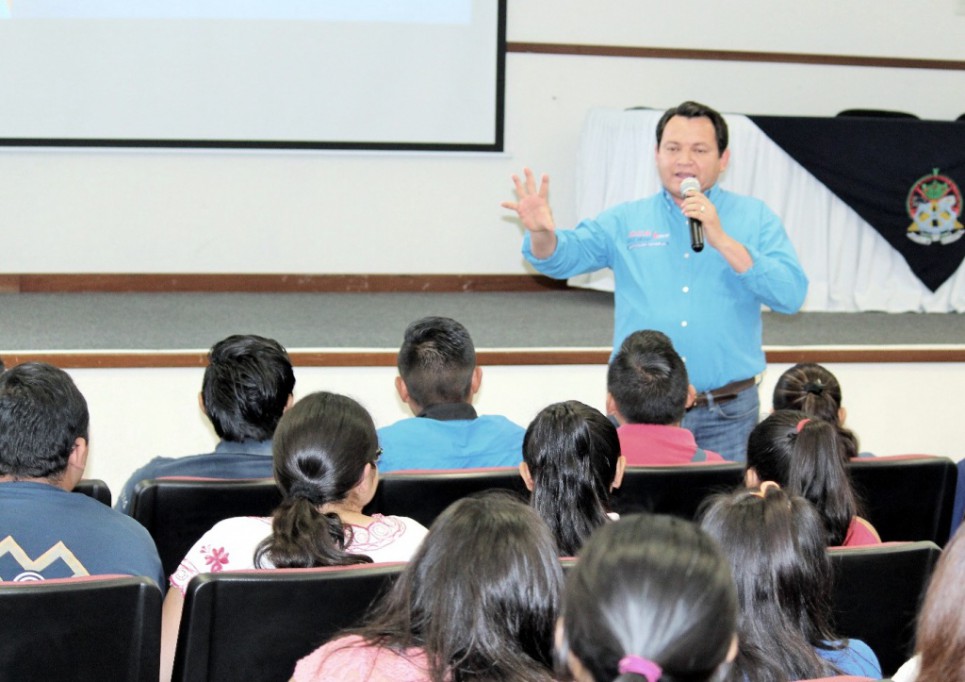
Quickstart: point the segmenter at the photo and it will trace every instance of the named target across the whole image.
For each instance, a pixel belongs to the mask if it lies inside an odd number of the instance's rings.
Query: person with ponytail
[[[736,582],[740,613],[737,626],[738,650],[729,679],[735,682],[782,682],[848,675],[881,678],[881,667],[874,652],[861,640],[843,638],[831,629],[833,581],[833,569],[826,550],[824,526],[821,517],[808,500],[783,491],[773,480],[764,483],[759,491],[742,491],[710,497],[702,508],[700,527],[720,546],[730,565]]]
[[[826,532],[826,541],[829,546],[851,546],[877,544],[882,541],[870,522],[860,517],[859,502],[853,489],[846,465],[845,447],[834,424],[820,419],[812,419],[806,413],[794,410],[780,410],[773,413],[755,427],[748,441],[745,483],[751,489],[766,481],[774,481],[792,495],[799,495],[813,504],[823,519]]]
[[[284,499],[271,518],[235,517],[218,523],[196,542],[169,580],[173,588],[165,599],[162,626],[162,678],[173,657],[184,594],[189,581],[198,573],[263,568],[304,568],[409,560],[428,530],[412,518],[362,514],[363,507],[373,498],[378,484],[379,445],[374,423],[368,412],[352,398],[327,392],[314,392],[296,403],[282,416],[272,442],[274,477]]]
[[[598,529],[583,548],[565,583],[562,614],[557,627],[557,656],[560,672],[568,671],[576,682],[708,682],[723,679],[737,651],[736,631],[738,607],[735,585],[730,566],[712,539],[689,521],[667,516],[633,514]]]
[[[453,502],[432,524],[429,534],[389,592],[377,602],[359,627],[343,632],[298,662],[292,680],[299,682],[552,682],[553,631],[559,611],[562,583],[562,568],[551,533],[535,512],[513,496],[502,491],[489,491]]]
[[[609,500],[611,490],[621,485],[624,466],[617,429],[609,419],[596,409],[575,400],[549,405],[540,412],[526,430],[523,442],[523,461],[520,465],[520,473],[531,494],[530,503],[551,529],[556,540],[560,555],[573,557],[593,531],[611,518]]]
[[[840,385],[835,375],[818,363],[799,363],[784,372],[779,378],[775,386],[772,400],[773,410],[791,409],[804,412],[811,418],[824,420],[836,426],[845,450],[845,457],[850,458],[859,456],[858,440],[854,433],[844,426],[847,412],[842,403],[842,393]]]

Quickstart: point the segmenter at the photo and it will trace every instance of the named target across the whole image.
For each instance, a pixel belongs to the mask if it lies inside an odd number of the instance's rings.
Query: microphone
[[[704,240],[703,229],[701,221],[695,218],[689,218],[689,223],[692,248],[694,252],[699,252],[703,250],[704,246]],[[699,180],[695,177],[688,177],[683,180],[680,185],[680,195],[687,196],[700,190],[700,185]]]

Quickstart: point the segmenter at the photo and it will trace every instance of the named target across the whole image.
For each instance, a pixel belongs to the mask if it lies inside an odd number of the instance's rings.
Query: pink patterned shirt
[[[189,581],[198,573],[254,569],[254,552],[260,542],[271,534],[271,517],[234,517],[219,522],[201,537],[192,547],[170,579],[170,583],[184,594]],[[410,518],[372,514],[373,522],[368,526],[346,524],[353,534],[348,551],[369,556],[375,563],[408,561],[428,531],[425,527]],[[266,559],[264,568],[273,568]]]

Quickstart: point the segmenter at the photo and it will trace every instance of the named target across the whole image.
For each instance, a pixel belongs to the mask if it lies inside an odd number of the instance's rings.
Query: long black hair
[[[562,617],[563,630],[558,642],[558,663],[561,668],[570,654],[576,657],[597,682],[616,680],[627,682],[643,679],[634,673],[620,673],[620,661],[629,655],[654,662],[663,670],[661,680],[699,682],[716,679],[735,637],[738,607],[735,587],[729,564],[712,540],[689,521],[668,516],[648,515],[629,515],[596,531],[584,547],[578,561],[567,576]]]
[[[858,456],[859,447],[856,435],[841,424],[842,393],[840,384],[834,374],[818,363],[798,363],[784,372],[776,383],[772,400],[774,410],[792,409],[802,411],[811,417],[830,422],[836,426],[845,448],[845,453],[848,458]]]
[[[839,545],[843,543],[853,518],[860,513],[860,504],[854,492],[845,463],[847,458],[835,425],[822,420],[809,418],[807,414],[794,410],[781,410],[773,413],[754,428],[748,440],[747,467],[754,469],[761,481],[775,481],[790,494],[802,496],[814,505],[825,523],[827,545]]]
[[[739,649],[730,678],[736,682],[780,682],[837,675],[842,673],[818,655],[817,648],[841,648],[833,643],[840,639],[831,629],[833,570],[826,552],[825,535],[820,515],[806,499],[789,495],[776,486],[765,486],[761,492],[743,491],[709,498],[702,514],[701,527],[718,542],[730,563],[736,580],[740,611],[738,626]]]
[[[437,518],[424,541],[388,594],[378,602],[362,627],[354,631],[370,645],[401,651],[414,647],[424,651],[429,661],[431,681],[551,682],[553,629],[559,610],[562,573],[554,542],[547,528],[532,509],[508,494],[491,492],[465,498],[454,503]]]
[[[369,556],[350,553],[351,533],[335,512],[323,513],[318,508],[325,504],[345,500],[365,474],[366,466],[377,461],[378,441],[373,419],[360,404],[348,397],[326,392],[318,392],[306,396],[286,412],[280,421],[273,439],[274,476],[284,495],[283,501],[273,514],[272,534],[257,547],[254,565],[263,566],[266,559],[277,568],[299,568],[372,562]]]
[[[574,556],[593,530],[608,521],[610,490],[613,484],[620,455],[620,445],[616,427],[599,411],[578,401],[568,401],[550,405],[542,410],[527,428],[523,441],[523,457],[533,481],[531,505],[549,526],[555,537],[561,555]]]

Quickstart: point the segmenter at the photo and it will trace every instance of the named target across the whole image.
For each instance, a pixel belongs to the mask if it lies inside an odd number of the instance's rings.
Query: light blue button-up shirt
[[[800,308],[806,295],[808,282],[780,219],[760,200],[727,192],[716,185],[705,193],[715,206],[725,232],[745,246],[754,263],[748,271],[738,274],[711,245],[698,253],[692,251],[688,221],[666,190],[649,197],[615,206],[569,230],[557,230],[557,249],[548,259],[538,259],[531,253],[529,233],[524,237],[523,254],[541,273],[560,280],[609,266],[614,271],[615,287],[614,348],[633,331],[650,328],[666,333],[686,363],[690,381],[700,393],[761,373],[766,365],[762,342],[761,303],[780,313],[792,314]]]

